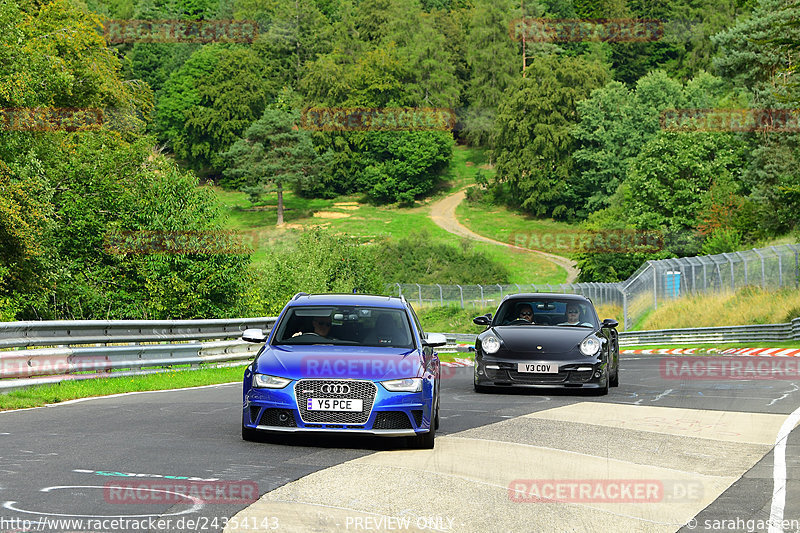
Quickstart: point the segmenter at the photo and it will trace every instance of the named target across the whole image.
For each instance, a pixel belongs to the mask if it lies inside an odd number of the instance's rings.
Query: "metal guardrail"
[[[251,326],[269,330],[275,324],[275,316],[243,319],[160,321],[56,321],[0,323],[0,346],[8,349],[0,350],[0,392],[58,381],[164,372],[168,368],[176,365],[227,364],[251,359],[261,346],[239,340],[240,333]],[[760,325],[620,332],[620,345],[656,344],[800,341],[800,317],[788,323]],[[443,353],[465,351],[457,345],[474,343],[477,334],[444,333],[449,343],[438,351]]]
[[[693,344],[747,342],[778,342],[797,341],[800,345],[800,318],[795,318],[790,323],[776,324],[754,325],[655,330],[619,332],[619,346],[643,345],[648,344]],[[478,334],[467,334],[445,333],[448,343],[443,352],[454,351],[457,344],[473,344]]]
[[[795,318],[790,323],[717,327],[707,327],[684,329],[673,329],[621,332],[619,333],[620,345],[628,346],[633,345],[658,344],[698,344],[744,342],[775,342],[800,341],[800,318]]]
[[[6,391],[29,386],[68,380],[163,372],[163,367],[188,364],[194,366],[213,363],[227,363],[251,359],[260,346],[239,340],[241,333],[248,328],[260,328],[268,331],[274,324],[276,317],[201,320],[172,320],[52,321],[0,323],[0,359],[0,390]]]

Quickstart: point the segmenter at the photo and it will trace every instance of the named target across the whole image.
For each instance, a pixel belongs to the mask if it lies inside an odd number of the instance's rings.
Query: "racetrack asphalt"
[[[249,443],[240,439],[241,384],[232,384],[188,390],[132,394],[0,414],[0,530],[85,531],[622,531],[766,531],[773,505],[775,441],[785,421],[800,405],[798,382],[785,379],[724,380],[666,379],[661,362],[674,356],[622,356],[621,385],[604,397],[550,390],[474,394],[470,368],[449,369],[442,382],[441,423],[434,451],[408,449],[403,440],[320,436],[272,437]],[[159,500],[161,483],[185,483],[165,476],[220,480],[195,482],[214,486],[243,480],[258,486],[256,503]],[[800,531],[800,432],[796,429],[786,438],[784,468],[787,477],[782,531]],[[548,482],[561,488],[592,487],[579,499],[562,493],[555,499],[536,499]],[[108,483],[138,484],[148,497],[126,501],[109,489]],[[611,490],[635,479],[634,487],[658,488],[631,502]]]

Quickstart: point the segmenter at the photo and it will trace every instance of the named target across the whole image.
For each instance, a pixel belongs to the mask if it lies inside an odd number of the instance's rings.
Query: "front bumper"
[[[496,359],[485,357],[476,358],[474,383],[480,386],[503,386],[549,388],[598,388],[605,387],[607,381],[606,362],[596,358],[553,359],[541,358],[529,360],[506,359],[500,358]],[[518,363],[540,362],[545,361],[559,364],[559,372],[551,374],[518,372]]]
[[[298,395],[303,403],[308,396],[301,381],[294,381],[282,389],[259,389],[245,386],[242,419],[243,426],[252,429],[277,433],[333,433],[354,435],[358,434],[389,437],[410,436],[426,433],[430,430],[433,398],[432,388],[424,383],[422,392],[388,392],[380,383],[351,380],[345,380],[352,385],[357,383],[374,385],[374,395],[364,400],[364,410],[350,417],[346,414],[326,416],[329,412],[319,413],[324,416],[311,416],[311,412],[298,407]]]

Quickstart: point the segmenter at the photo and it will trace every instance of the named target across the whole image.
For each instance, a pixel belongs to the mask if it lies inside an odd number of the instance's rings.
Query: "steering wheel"
[[[509,325],[530,325],[533,323],[529,321],[524,319],[518,318],[510,322]]]

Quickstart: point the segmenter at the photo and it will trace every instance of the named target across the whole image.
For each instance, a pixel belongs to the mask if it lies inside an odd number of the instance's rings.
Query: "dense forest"
[[[319,232],[304,235],[293,254],[279,258],[267,281],[250,269],[246,253],[173,254],[109,253],[108,236],[118,231],[221,232],[221,211],[205,181],[258,196],[284,187],[308,198],[358,194],[377,204],[412,205],[435,190],[451,160],[455,142],[487,149],[496,170],[470,193],[471,201],[506,205],[529,215],[567,221],[592,229],[663,231],[665,248],[657,253],[577,254],[583,282],[624,280],[644,259],[730,251],[753,242],[797,232],[800,207],[800,135],[797,130],[676,131],[663,127],[664,112],[679,109],[797,109],[800,95],[795,73],[800,37],[800,4],[787,0],[574,0],[53,0],[0,0],[0,108],[7,110],[0,137],[0,320],[43,318],[146,318],[227,316],[272,312],[300,284],[314,290],[382,290],[381,254],[400,254],[395,244],[369,251],[343,238]],[[337,108],[429,108],[450,110],[457,119],[453,130],[331,131],[299,127],[304,109]],[[258,29],[247,42],[221,37],[210,42],[108,42],[109,21],[131,20],[253,21]],[[520,38],[513,30],[519,19],[659,20],[659,34],[646,40]],[[9,109],[49,108],[103,109],[103,125],[43,131],[9,127]]]

